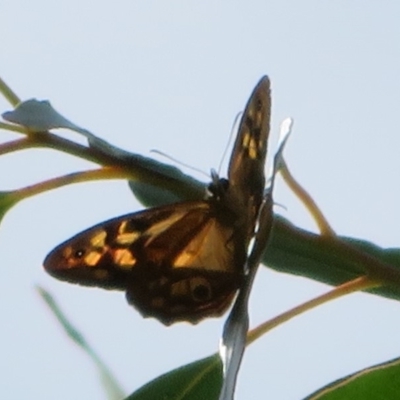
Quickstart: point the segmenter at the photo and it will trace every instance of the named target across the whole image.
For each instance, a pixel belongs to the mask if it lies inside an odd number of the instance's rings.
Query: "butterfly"
[[[47,255],[44,262],[44,269],[55,278],[77,284],[125,291],[128,303],[132,305],[145,317],[154,317],[167,326],[176,322],[185,321],[195,324],[205,318],[219,316],[227,310],[244,279],[244,270],[249,244],[254,235],[259,209],[262,202],[265,183],[264,173],[270,124],[271,99],[269,78],[264,76],[255,87],[242,114],[228,168],[228,179],[220,178],[214,172],[204,200],[182,202],[153,208],[121,216],[101,223],[78,234],[58,246]]]

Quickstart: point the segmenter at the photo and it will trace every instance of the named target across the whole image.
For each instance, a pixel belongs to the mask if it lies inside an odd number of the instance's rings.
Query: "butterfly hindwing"
[[[206,317],[219,316],[228,308],[243,279],[248,244],[254,234],[254,229],[264,187],[264,167],[269,129],[270,105],[269,80],[265,76],[255,88],[243,113],[229,166],[228,180],[218,179],[210,185],[211,196],[203,201],[183,202],[154,208],[111,219],[82,232],[58,246],[45,258],[44,267],[53,277],[73,283],[126,291],[127,301],[140,311],[142,315],[156,318],[167,325],[180,321],[195,323]]]

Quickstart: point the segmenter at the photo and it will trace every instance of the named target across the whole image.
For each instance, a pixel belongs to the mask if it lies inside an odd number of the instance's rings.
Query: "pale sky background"
[[[271,77],[273,96],[271,152],[275,149],[278,124],[288,115],[295,119],[294,131],[284,155],[294,174],[310,192],[338,233],[366,239],[385,247],[400,246],[400,192],[398,185],[400,130],[398,118],[400,101],[400,5],[398,1],[312,1],[164,1],[44,1],[2,1],[0,5],[0,74],[21,98],[49,99],[59,112],[105,139],[128,150],[150,156],[149,150],[158,149],[207,172],[219,166],[236,114],[242,110],[257,80],[266,73]],[[60,282],[46,275],[41,266],[44,256],[57,244],[85,228],[106,219],[141,208],[122,181],[73,185],[23,202],[6,216],[0,230],[1,269],[0,396],[8,400],[31,399],[105,399],[92,364],[67,338],[33,289],[36,283],[47,288],[120,379],[128,394],[161,373],[216,352],[224,319],[206,321],[195,327],[183,323],[167,329],[155,320],[145,320],[125,302],[123,293],[84,288]],[[248,348],[239,377],[236,399],[298,400],[329,382],[364,367],[400,356],[400,303],[370,295],[356,294],[319,308],[280,327]],[[261,268],[251,300],[251,326],[256,325],[293,306],[328,290],[328,286]],[[0,158],[0,190],[8,190],[89,167],[85,162],[53,151],[33,150]],[[276,193],[277,211],[305,229],[316,230],[311,218],[280,181]],[[0,131],[0,142],[18,137]],[[1,112],[11,107],[0,99]]]

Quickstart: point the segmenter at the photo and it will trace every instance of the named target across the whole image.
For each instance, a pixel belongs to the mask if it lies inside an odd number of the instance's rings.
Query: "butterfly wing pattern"
[[[154,208],[126,215],[101,223],[78,234],[52,250],[44,261],[44,268],[51,275],[61,280],[78,284],[125,291],[127,299],[144,317],[153,317],[166,325],[181,321],[186,321],[194,324],[205,318],[219,316],[228,308],[243,280],[248,245],[253,236],[259,208],[262,201],[264,188],[264,169],[269,131],[270,109],[270,85],[268,77],[263,77],[254,90],[243,113],[229,164],[228,180],[215,177],[209,188],[209,194],[205,200],[178,203]]]

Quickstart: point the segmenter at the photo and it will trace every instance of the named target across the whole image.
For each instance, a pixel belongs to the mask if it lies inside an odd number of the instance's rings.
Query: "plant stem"
[[[22,134],[26,134],[26,128],[24,128],[20,126],[2,122],[0,122],[0,129],[6,130]]]
[[[321,235],[332,236],[336,236],[336,234],[319,208],[315,202],[306,190],[298,183],[290,172],[287,165],[283,159],[282,159],[280,163],[280,168],[279,170],[284,180],[289,187],[300,200],[307,209],[315,221],[320,231]]]
[[[122,169],[117,167],[103,167],[99,169],[79,172],[69,174],[48,180],[16,190],[12,193],[19,201],[38,194],[64,186],[74,183],[84,182],[93,180],[116,179],[128,179],[126,172]]]
[[[293,308],[262,324],[248,332],[247,339],[247,345],[252,343],[261,336],[274,328],[295,317],[318,306],[348,294],[358,291],[368,289],[382,285],[381,283],[366,276],[363,276],[347,282],[324,294]]]
[[[19,103],[20,103],[20,99],[18,97],[6,83],[0,78],[0,91],[9,103],[14,107]]]

